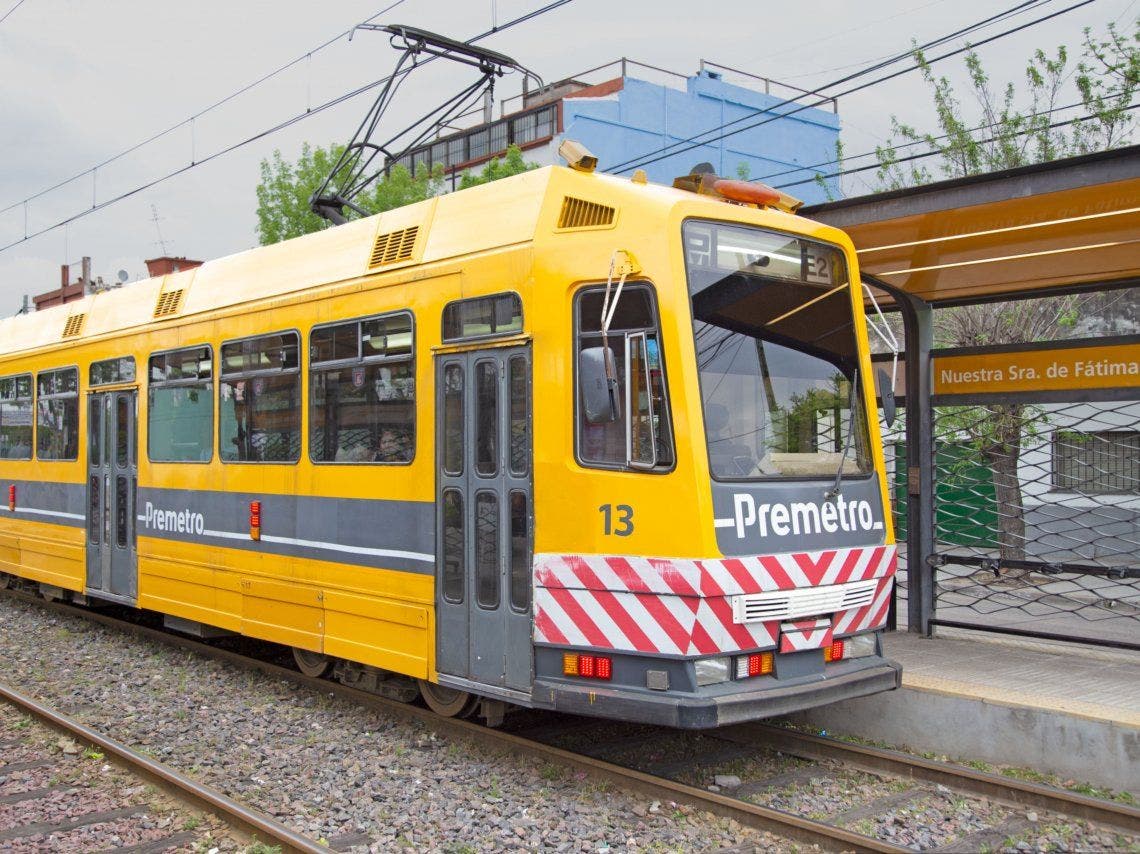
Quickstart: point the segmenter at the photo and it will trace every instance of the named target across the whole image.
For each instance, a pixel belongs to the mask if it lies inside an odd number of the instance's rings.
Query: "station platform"
[[[1140,653],[1095,647],[1038,641],[972,631],[940,628],[932,639],[905,632],[886,633],[886,655],[903,665],[903,687],[897,691],[831,705],[802,713],[796,719],[835,734],[853,735],[920,752],[934,752],[959,760],[977,760],[1056,774],[1062,777],[1140,795]]]

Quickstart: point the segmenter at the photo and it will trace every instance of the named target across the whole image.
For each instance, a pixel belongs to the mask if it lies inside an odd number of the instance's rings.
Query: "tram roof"
[[[380,273],[391,273],[389,284],[409,283],[420,278],[417,266],[455,260],[492,250],[526,247],[549,232],[578,231],[609,234],[609,227],[622,221],[621,211],[637,214],[624,220],[634,222],[662,219],[678,204],[698,214],[714,216],[723,211],[724,202],[690,192],[602,173],[584,174],[562,166],[551,166],[402,207],[329,229],[205,262],[202,266],[94,294],[28,315],[0,319],[0,357],[73,342],[249,305],[268,306],[313,287],[331,286],[338,295],[353,293]],[[577,203],[574,225],[560,226],[560,213],[569,203]],[[763,215],[773,222],[792,215],[768,209]]]
[[[802,209],[802,215],[845,230],[854,241],[865,279],[885,283],[934,304],[966,303],[1078,288],[1115,287],[1140,284],[1140,145],[982,175],[945,181],[903,190],[868,195]]]

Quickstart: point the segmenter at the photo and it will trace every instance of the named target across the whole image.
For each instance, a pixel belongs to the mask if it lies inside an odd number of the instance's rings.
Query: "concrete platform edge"
[[[1140,795],[1140,728],[1116,721],[1019,704],[998,702],[941,690],[905,686],[898,690],[824,706],[792,716],[792,720],[838,735],[855,736],[922,753],[929,751],[960,760],[982,760],[991,764],[1016,766]]]

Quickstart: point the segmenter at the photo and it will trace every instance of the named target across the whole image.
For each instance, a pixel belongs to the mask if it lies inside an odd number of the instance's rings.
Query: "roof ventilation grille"
[[[374,267],[387,265],[411,259],[418,232],[418,226],[411,227],[378,235],[375,242],[371,257],[369,266]]]
[[[184,287],[172,290],[163,292],[159,295],[153,317],[158,318],[175,314],[180,310],[182,299],[184,292]]]
[[[62,336],[63,339],[78,337],[82,332],[86,315],[82,313],[70,315],[67,319],[64,328]]]
[[[567,196],[564,200],[557,226],[562,229],[591,228],[604,227],[613,225],[616,212],[615,208]]]

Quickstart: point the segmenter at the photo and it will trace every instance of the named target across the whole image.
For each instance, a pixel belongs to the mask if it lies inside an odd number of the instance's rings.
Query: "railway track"
[[[23,593],[5,590],[5,594],[242,667],[256,670],[381,710],[402,719],[428,725],[440,733],[571,770],[639,793],[662,805],[683,805],[727,817],[740,823],[829,850],[890,852],[915,849],[895,842],[899,819],[932,799],[962,801],[965,808],[984,803],[998,820],[922,847],[946,851],[998,850],[1004,842],[1054,822],[1078,821],[1112,834],[1127,846],[1140,836],[1140,809],[1064,790],[898,753],[759,724],[740,725],[709,733],[692,733],[527,712],[506,729],[494,730],[462,720],[441,718],[426,709],[397,702],[324,679],[308,678],[290,667],[71,605],[47,602]],[[889,795],[839,809],[811,809],[809,799],[795,796],[823,788],[839,788],[838,797],[858,797],[858,783],[869,779],[886,783]],[[775,756],[779,770],[761,760]],[[875,820],[880,814],[894,817],[884,824]]]
[[[904,848],[953,852],[995,851],[1020,839],[1047,836],[1054,825],[1083,824],[1084,830],[1101,829],[1117,838],[1120,849],[1135,850],[1140,833],[1140,811],[1131,805],[1089,797],[1079,793],[882,748],[856,744],[762,723],[743,724],[705,733],[684,733],[637,726],[599,726],[594,721],[579,719],[541,723],[521,729],[518,734],[592,756],[602,756],[645,773],[712,789],[722,789],[740,799],[813,817],[824,823],[844,827],[889,843],[904,835],[906,821],[923,822],[923,812],[969,818],[955,833],[924,839],[907,838]],[[1099,842],[1083,850],[1101,850]]]
[[[286,853],[313,854],[328,851],[317,843],[150,758],[6,686],[0,685],[0,824],[0,850],[114,850],[141,853],[216,848],[220,836],[236,837],[245,849],[258,841]],[[156,799],[156,789],[166,793]],[[214,819],[204,822],[202,813]]]

